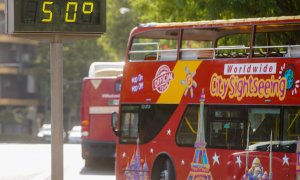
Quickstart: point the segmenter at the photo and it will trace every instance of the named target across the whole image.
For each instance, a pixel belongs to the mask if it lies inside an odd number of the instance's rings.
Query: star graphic
[[[170,127],[167,131],[167,135],[171,136],[171,130]]]
[[[154,153],[154,149],[152,148],[150,148],[150,153],[153,154]]]
[[[212,156],[213,161],[213,165],[216,163],[220,165],[219,160],[220,156],[217,155],[215,151],[213,158]]]
[[[181,165],[185,165],[185,161],[183,160],[181,160]]]
[[[283,158],[282,157],[283,162],[283,166],[285,164],[289,165],[289,159],[286,154],[285,154]]]
[[[240,169],[241,168],[241,164],[242,162],[239,155],[238,157],[237,155],[235,163],[239,165]]]
[[[126,153],[124,152],[123,151],[122,158],[125,158],[126,157]]]

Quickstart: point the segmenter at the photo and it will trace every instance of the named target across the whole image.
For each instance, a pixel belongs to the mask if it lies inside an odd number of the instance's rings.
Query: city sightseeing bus
[[[114,134],[111,130],[111,113],[118,110],[120,94],[122,73],[124,62],[95,62],[90,65],[89,76],[83,79],[82,88],[81,116],[82,136],[82,155],[86,165],[90,165],[97,160],[112,160],[115,155],[115,148],[116,138]]]
[[[158,23],[142,24],[133,29],[130,35],[124,69],[123,83],[121,91],[119,114],[114,113],[112,120],[113,129],[118,136],[116,151],[116,179],[231,179],[296,179],[297,171],[299,174],[299,151],[297,156],[297,142],[300,132],[300,15],[290,17],[280,17],[258,18],[172,23]]]

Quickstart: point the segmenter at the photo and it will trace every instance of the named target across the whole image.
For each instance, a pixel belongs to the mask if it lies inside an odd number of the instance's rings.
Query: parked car
[[[38,138],[39,138],[43,141],[47,142],[51,142],[51,124],[43,124],[41,128],[39,130],[38,135],[37,133]]]
[[[51,142],[51,124],[43,124],[41,128],[40,128],[38,133],[37,135],[39,139],[43,142]],[[63,138],[65,142],[65,140],[66,134],[64,130],[63,132]]]
[[[68,133],[68,142],[71,143],[81,143],[81,126],[73,126],[72,128]]]

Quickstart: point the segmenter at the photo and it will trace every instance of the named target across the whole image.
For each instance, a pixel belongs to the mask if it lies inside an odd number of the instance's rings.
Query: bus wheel
[[[167,157],[163,157],[165,158],[161,158],[157,160],[156,160],[154,165],[152,171],[151,179],[154,180],[175,180],[175,172],[173,164],[169,158]]]

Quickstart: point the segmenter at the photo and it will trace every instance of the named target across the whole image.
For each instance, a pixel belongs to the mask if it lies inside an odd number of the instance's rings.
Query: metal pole
[[[58,42],[50,43],[50,48],[51,84],[51,180],[63,180],[63,62],[62,43]]]

